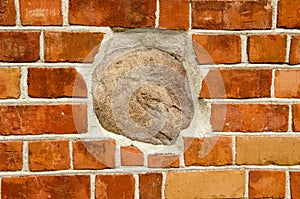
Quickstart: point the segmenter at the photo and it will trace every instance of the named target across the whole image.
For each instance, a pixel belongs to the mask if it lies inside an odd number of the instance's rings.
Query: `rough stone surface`
[[[300,1],[298,0],[279,0],[278,5],[278,16],[277,25],[278,27],[289,28],[300,28]]]
[[[162,188],[162,174],[160,173],[148,173],[144,174],[139,174],[139,185],[140,195],[140,199],[157,199],[161,198],[162,194],[161,192]]]
[[[125,147],[121,147],[121,162],[122,166],[143,166],[144,164],[144,156],[143,152],[138,149],[137,147],[131,146],[123,146]]]
[[[23,146],[22,142],[9,142],[5,141],[7,142],[0,142],[0,158],[1,162],[0,167],[0,171],[14,171],[21,170],[23,165],[22,164],[22,150]]]
[[[300,64],[300,36],[293,36],[292,39],[291,43],[290,56],[290,61],[289,59],[290,64]]]
[[[18,98],[20,95],[20,76],[21,78],[20,69],[18,68],[1,68],[0,71],[0,97],[1,99],[14,98]]]
[[[14,4],[14,0],[1,0],[0,5],[0,25],[15,25],[16,11]]]

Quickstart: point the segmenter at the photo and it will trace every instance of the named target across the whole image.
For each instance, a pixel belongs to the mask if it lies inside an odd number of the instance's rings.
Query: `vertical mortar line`
[[[288,34],[287,36],[286,51],[286,58],[285,62],[288,63],[289,63],[290,54],[291,44],[292,36]]]
[[[278,0],[272,0],[271,4],[272,2],[272,29],[275,30],[277,26],[277,13],[278,7],[277,9],[278,5]]]
[[[248,190],[249,184],[249,169],[246,169],[246,173],[245,186],[245,193],[244,198],[249,198],[249,188]]]
[[[22,158],[23,162],[23,167],[22,171],[24,172],[25,171],[29,171],[29,165],[28,158],[29,160],[28,155],[28,141],[23,141],[23,152],[22,150],[23,160]]]
[[[272,79],[270,91],[271,93],[270,92],[271,98],[275,98],[275,81],[276,69],[273,69],[272,72]]]
[[[22,26],[20,16],[20,7],[19,0],[14,0],[15,7],[16,13],[16,23],[15,21],[16,25],[17,26]]]
[[[247,46],[247,39],[248,41],[247,35],[240,35],[241,41],[242,50],[241,48],[242,54],[242,63],[247,63],[248,61]]]
[[[43,62],[45,61],[44,58],[44,30],[42,30],[40,34],[40,60],[38,61]]]
[[[166,179],[166,175],[168,175],[164,172],[162,172],[162,181],[161,194],[162,194],[161,197],[163,199],[165,199],[165,191]]]
[[[121,148],[120,143],[116,141],[116,145],[115,158],[115,164],[116,168],[119,168],[121,165],[121,154],[120,156],[121,151],[120,153],[121,149],[119,148]]]
[[[20,98],[25,99],[29,98],[28,97],[28,86],[27,82],[28,78],[28,68],[26,67],[21,67],[21,74],[20,85],[20,89],[21,93],[20,94]]]
[[[158,28],[159,26],[159,22],[160,8],[160,4],[159,0],[156,0],[156,12],[155,13],[156,17],[155,22],[155,28]]]
[[[90,177],[90,199],[95,199],[95,192],[96,186],[95,188],[96,184],[96,175],[95,174],[91,174]]]
[[[61,4],[62,8],[62,9],[63,25],[65,26],[69,25],[68,14],[69,14],[68,10],[69,12],[69,0],[62,0],[62,6]]]
[[[232,136],[232,164],[235,165],[236,163],[236,136]]]
[[[139,193],[139,175],[137,174],[133,174],[133,175],[135,179],[135,194],[134,199],[139,199],[140,198]]]
[[[293,131],[292,127],[293,123],[292,108],[292,104],[287,105],[289,106],[289,110],[288,123],[288,132],[292,132]]]
[[[286,193],[285,197],[286,199],[290,199],[291,198],[290,185],[290,176],[289,169],[287,169],[286,172]]]
[[[73,142],[72,140],[69,140],[69,149],[70,163],[70,169],[73,170],[74,169],[73,160],[73,144],[72,146]]]
[[[192,1],[189,1],[189,30],[193,29],[192,28]]]

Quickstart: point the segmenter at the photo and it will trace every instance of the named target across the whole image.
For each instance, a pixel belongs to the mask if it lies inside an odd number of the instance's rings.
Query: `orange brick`
[[[172,0],[171,2],[168,0],[160,0],[160,6],[159,27],[161,28],[172,29],[183,30],[187,30],[189,27],[189,1],[187,0]]]
[[[236,163],[239,165],[295,165],[300,164],[300,138],[294,137],[284,137],[264,136],[260,137],[252,136],[246,136],[244,137],[237,137],[236,142]]]
[[[194,35],[192,36],[193,40],[194,48],[197,58],[199,64],[211,64],[211,61],[206,58],[203,54],[202,52],[202,48],[207,51],[207,53],[211,58],[213,63],[220,64],[222,64],[237,63],[241,61],[241,40],[239,36],[237,35]]]
[[[0,25],[15,25],[16,16],[16,12],[14,2],[14,0],[5,0],[0,2]]]
[[[285,172],[283,171],[270,171],[258,170],[256,171],[250,171],[249,174],[249,197],[252,198],[285,198]]]
[[[300,64],[300,36],[296,36],[292,37],[290,53],[290,59],[289,63],[292,64]]]
[[[0,71],[0,99],[14,98],[18,98],[20,95],[20,69],[18,68],[1,68]]]
[[[38,60],[39,58],[39,39],[40,33],[38,32],[31,32],[25,31],[27,32],[0,32],[0,61],[9,62],[34,62]]]
[[[285,35],[281,35],[277,34],[279,35],[253,35],[249,36],[248,41],[248,51],[249,61],[252,63],[281,63],[285,62],[286,54],[286,40],[287,36]]]
[[[73,154],[74,168],[77,169],[97,169],[114,168],[115,166],[115,160],[116,142],[113,140],[102,140],[98,141],[78,141],[73,143]]]
[[[20,177],[2,178],[2,198],[71,198],[90,199],[90,176],[79,175],[77,176],[40,176]]]
[[[298,88],[299,90],[300,84],[300,70],[278,70],[276,71],[275,80],[275,96],[281,98],[300,98],[300,94]]]
[[[290,172],[290,186],[292,198],[300,198],[300,172]]]
[[[293,104],[292,107],[292,112],[293,122],[292,127],[294,132],[295,131],[300,132],[300,104]]]
[[[23,25],[62,25],[62,11],[61,4],[62,6],[61,0],[20,0],[20,13],[21,21]]]
[[[80,0],[69,0],[69,23],[75,25],[73,24],[83,25],[106,26],[115,27],[136,28],[155,27],[155,22],[156,0],[107,0],[103,1],[95,0],[84,1]]]
[[[24,135],[47,134],[62,134],[83,133],[87,131],[87,109],[86,105],[82,104],[74,105],[66,104],[68,105],[29,105],[7,106],[0,106],[0,117],[2,120],[0,123],[0,135]]]
[[[96,178],[96,199],[101,199],[105,198],[110,199],[110,198],[115,199],[132,199],[134,198],[135,186],[135,182],[134,178],[132,174],[115,174],[113,175],[97,175]]]
[[[39,141],[37,142],[29,142],[28,146],[29,148],[29,167],[31,171],[37,171],[58,170],[66,170],[70,168],[69,146],[69,145],[68,141]]]
[[[179,157],[178,155],[168,154],[156,154],[152,155],[149,155],[148,158],[148,167],[151,168],[178,168],[179,166]]]
[[[126,147],[121,147],[121,162],[122,166],[143,166],[144,164],[144,157],[143,152],[138,149],[137,147],[131,146],[124,146]]]
[[[200,98],[236,98],[240,99],[247,98],[257,98],[270,97],[270,90],[272,82],[272,71],[267,69],[253,70],[248,70],[230,69],[232,70],[224,69],[219,70],[210,70],[208,74],[204,80],[202,84],[202,89],[200,94]]]
[[[87,97],[87,88],[84,80],[80,73],[79,73],[73,68],[55,68],[57,69],[49,68],[29,68],[28,75],[28,92],[30,97],[37,98],[47,98],[70,97]]]
[[[45,31],[45,45],[44,49],[45,55],[45,61],[50,62],[93,62],[95,56],[98,52],[99,47],[101,42],[103,38],[103,33],[81,32],[57,32]]]
[[[186,199],[205,198],[243,198],[245,191],[245,171],[241,170],[219,170],[217,171],[210,171],[188,172],[171,172],[167,173],[165,189],[165,198],[182,198]]]
[[[145,174],[139,174],[139,185],[140,195],[140,199],[158,199],[162,197],[161,188],[162,190],[162,174],[160,173],[147,173]]]
[[[278,16],[277,25],[278,27],[289,28],[300,28],[300,20],[299,15],[300,5],[300,1],[298,0],[279,0],[278,5]]]
[[[232,141],[230,137],[209,137],[205,138],[184,138],[184,150],[185,150],[184,154],[185,166],[216,166],[227,165],[232,164]]]
[[[270,0],[251,0],[247,1],[241,0],[232,1],[224,0],[203,0],[199,1],[192,1],[192,27],[202,29],[224,29],[233,30],[256,29],[270,29],[272,24],[272,8]]]
[[[21,142],[0,142],[0,158],[1,162],[0,167],[0,171],[14,171],[21,170],[22,168],[22,153],[23,143]]]

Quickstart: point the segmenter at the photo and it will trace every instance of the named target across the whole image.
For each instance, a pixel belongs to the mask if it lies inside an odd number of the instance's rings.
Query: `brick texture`
[[[300,70],[277,70],[275,76],[275,96],[281,98],[300,98],[299,88],[300,86]]]
[[[125,147],[121,147],[121,162],[122,166],[143,166],[144,164],[144,157],[143,152],[138,149],[137,147],[131,146],[123,146]]]
[[[16,68],[1,68],[0,71],[0,99],[17,98],[20,96],[20,69]]]
[[[79,175],[77,176],[38,176],[20,177],[2,178],[2,198],[55,198],[73,198],[90,199],[90,176]]]
[[[178,155],[168,154],[155,154],[153,155],[149,155],[148,158],[148,167],[151,168],[178,168],[180,164],[179,161],[179,157]]]
[[[83,133],[87,131],[87,112],[86,105],[80,104],[82,105],[29,105],[7,106],[0,106],[0,116],[1,120],[0,125],[0,135],[24,135],[47,134],[62,134]]]
[[[78,141],[73,143],[73,154],[74,168],[77,169],[97,169],[114,168],[115,166],[115,158],[116,144],[114,140],[102,140],[98,141]]]
[[[51,68],[30,68],[28,72],[28,93],[30,97],[37,98],[47,98],[70,97],[87,97],[87,88],[84,80],[82,76],[73,68],[59,68],[55,69]]]
[[[300,1],[298,0],[279,0],[278,5],[278,16],[277,25],[278,27],[289,28],[300,28],[300,20],[299,15],[300,5]]]
[[[91,0],[87,1],[77,0],[70,0],[69,9],[69,20],[70,24],[86,25],[103,26],[117,27],[132,28],[137,28],[154,27],[155,23],[156,0],[129,0],[131,1],[123,0],[109,0],[105,1]]]
[[[300,198],[300,172],[290,172],[290,181],[291,185],[290,186],[292,198]]]
[[[140,195],[140,199],[154,199],[161,198],[162,194],[161,192],[162,188],[162,174],[160,173],[148,173],[144,174],[139,174],[139,183]]]
[[[183,198],[187,199],[202,198],[243,198],[245,190],[245,171],[239,170],[228,170],[224,171],[220,170],[218,171],[211,171],[189,172],[171,172],[167,173],[166,181],[165,194],[166,198]]]
[[[292,64],[300,64],[300,36],[296,36],[292,37],[290,53],[290,58],[289,63]]]
[[[20,11],[21,21],[23,25],[62,25],[62,13],[61,4],[62,6],[61,0],[20,0]]]
[[[219,0],[206,0],[202,1],[192,1],[192,27],[200,29],[223,29],[234,30],[257,29],[270,29],[272,22],[272,8],[270,0],[257,0],[259,1],[251,0],[247,1],[239,0],[235,1]]]
[[[285,62],[286,54],[286,40],[287,36],[282,34],[280,35],[253,35],[249,36],[248,41],[248,50],[249,62],[254,63],[281,63]]]
[[[22,152],[23,144],[24,143],[15,141],[13,142],[9,142],[5,141],[7,142],[0,142],[0,156],[1,162],[0,167],[0,171],[14,171],[21,170],[22,168]]]
[[[292,107],[292,114],[293,120],[292,127],[293,131],[295,131],[300,132],[300,104],[293,104]]]
[[[272,76],[272,71],[267,69],[252,70],[248,70],[230,69],[232,70],[224,69],[219,70],[210,70],[208,74],[204,80],[203,80],[201,93],[200,94],[200,98],[234,98],[238,99],[249,98],[257,98],[270,97],[271,92]]]
[[[258,171],[250,171],[249,174],[249,197],[252,198],[285,198],[285,172],[283,171],[260,171],[256,170]]]
[[[29,32],[25,31],[27,32],[0,32],[0,61],[7,62],[34,62],[38,60],[39,60],[39,37],[40,33],[38,32]]]
[[[2,0],[0,3],[0,25],[15,25],[16,15],[15,5],[14,4],[14,0]]]
[[[110,198],[117,199],[134,199],[135,182],[134,178],[132,174],[115,174],[113,175],[100,175],[96,176],[96,199],[101,199],[105,198],[110,199]]]
[[[50,62],[93,62],[94,56],[98,53],[98,49],[103,38],[103,33],[81,32],[58,32],[46,31],[45,34],[45,61]]]

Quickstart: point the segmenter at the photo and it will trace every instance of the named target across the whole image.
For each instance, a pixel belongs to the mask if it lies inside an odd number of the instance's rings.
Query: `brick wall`
[[[122,199],[181,198],[300,198],[300,66],[300,0],[294,0],[140,0],[0,0],[0,158],[1,198],[97,198]],[[127,144],[111,137],[99,139],[87,140],[80,139],[79,134],[89,132],[88,116],[91,111],[89,79],[86,78],[102,40],[119,28],[148,28],[171,29],[185,31],[192,37],[196,45],[200,45],[209,53],[215,65],[204,65],[201,55],[197,54],[199,67],[208,68],[209,72],[204,81],[199,98],[212,105],[210,119],[213,132],[211,138],[202,138],[184,137],[182,141],[182,152],[152,154],[141,148]],[[200,150],[205,141],[214,142],[214,137],[218,137],[214,146],[204,158],[200,154]],[[218,85],[214,80],[219,74],[222,78],[226,94],[218,92]],[[222,109],[226,111],[224,125],[219,126],[220,117]]]

